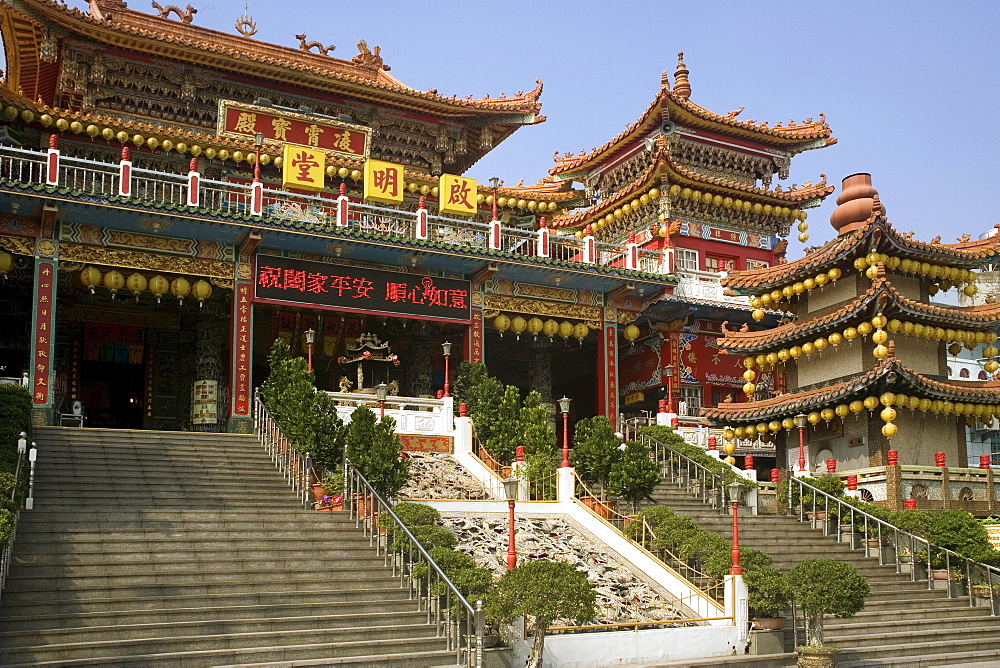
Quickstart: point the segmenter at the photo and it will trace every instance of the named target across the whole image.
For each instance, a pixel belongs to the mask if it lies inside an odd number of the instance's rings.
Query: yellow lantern
[[[776,354],[779,361],[784,362],[791,358],[789,349],[780,349]]]
[[[865,408],[865,404],[860,400],[852,400],[848,406],[851,412],[856,413],[862,412]]]
[[[883,425],[881,429],[881,433],[887,438],[891,438],[896,435],[897,431],[897,426],[893,423],[890,422]]]
[[[808,356],[815,352],[815,346],[810,342],[805,342],[801,347],[802,352]]]
[[[801,282],[797,282],[792,285],[792,289],[795,294],[802,294],[805,290],[805,285]]]
[[[888,353],[888,349],[885,345],[879,344],[873,350],[873,356],[877,359],[883,359],[887,357]]]
[[[895,409],[887,406],[880,413],[881,419],[885,422],[889,422],[893,421],[897,417],[897,413]]]
[[[951,343],[947,349],[949,354],[953,356],[958,355],[962,349],[962,345],[958,343]]]
[[[836,415],[842,418],[847,416],[850,412],[850,407],[846,404],[841,404],[836,406],[834,410]]]
[[[873,266],[866,268],[865,275],[869,280],[875,280],[878,276],[878,270],[877,266]]]
[[[876,265],[879,261],[879,254],[875,252],[871,252],[867,254],[866,259],[867,266],[872,266]]]
[[[998,348],[992,345],[988,345],[990,346],[985,347],[983,351],[984,357],[988,358],[992,358],[997,356],[998,352]]]
[[[777,364],[779,360],[777,354],[772,352],[766,355],[766,360],[767,364],[773,367]]]
[[[5,251],[0,251],[0,275],[6,278],[8,272],[12,270],[14,264],[13,255]]]
[[[758,309],[753,311],[751,315],[754,320],[758,321],[762,320],[765,316],[765,311]]]
[[[768,425],[765,423],[758,423],[755,427],[757,434],[763,435],[768,432]]]
[[[829,281],[829,276],[825,273],[819,273],[814,279],[816,285],[823,286]]]
[[[95,294],[95,286],[102,284],[102,273],[96,268],[92,266],[88,266],[81,270],[80,279],[82,285],[90,290],[91,294]]]
[[[813,290],[816,286],[815,280],[811,278],[807,278],[803,280],[803,284],[806,290]]]
[[[890,406],[894,404],[895,400],[895,394],[892,392],[884,392],[879,398],[880,403],[884,406]]]
[[[790,285],[782,288],[781,292],[784,298],[789,299],[796,294],[793,289]]]
[[[558,322],[552,319],[548,319],[543,325],[543,333],[547,335],[550,340],[558,333],[559,329]]]
[[[755,360],[758,367],[763,368],[767,365],[767,359],[765,354],[761,354],[756,356]]]
[[[871,320],[871,325],[876,328],[882,328],[886,326],[887,322],[887,318],[883,315],[875,315]]]
[[[988,373],[995,373],[1000,367],[1000,363],[995,360],[988,360],[984,365],[984,370]]]
[[[724,458],[724,461],[728,464],[732,466],[736,465],[736,461],[734,457],[730,455]]]
[[[728,441],[732,441],[735,437],[735,432],[732,428],[727,428],[723,433],[724,440]]]
[[[921,337],[925,336],[925,332],[927,328],[923,324],[917,323],[913,325],[912,333],[916,337]]]
[[[519,316],[515,316],[511,321],[511,329],[516,335],[519,340],[519,335],[525,331],[527,327],[527,321],[523,317]]]
[[[944,402],[940,400],[933,400],[930,406],[930,410],[937,413],[942,412],[943,404]]]
[[[825,408],[820,411],[820,415],[823,420],[827,422],[831,420],[835,417],[835,413],[834,409],[829,408]]]
[[[798,346],[794,346],[789,349],[789,355],[793,358],[797,358],[801,356],[802,352],[802,348]]]
[[[743,374],[743,378],[748,384],[754,381],[756,377],[756,373],[751,369],[747,369]]]
[[[831,281],[835,281],[839,280],[842,276],[842,270],[836,267],[833,267],[827,271],[827,275]]]
[[[740,426],[734,430],[735,437],[738,439],[743,439],[745,434],[745,432],[744,427]]]
[[[771,297],[769,293],[766,293],[761,295],[758,299],[758,304],[761,306],[767,306],[771,304]]]
[[[932,407],[933,401],[927,398],[920,398],[919,401],[919,407],[918,405],[919,410],[924,411],[930,410]]]
[[[837,332],[833,332],[828,336],[828,340],[830,344],[836,347],[838,345],[844,340],[841,334]]]
[[[725,442],[722,449],[724,453],[728,455],[732,455],[735,451],[736,447],[735,443],[729,442]]]
[[[185,297],[190,294],[191,286],[188,280],[182,277],[178,277],[171,282],[170,290],[173,295],[178,298],[179,303],[182,304]]]
[[[120,272],[113,270],[104,275],[103,282],[104,286],[109,289],[113,299],[118,291],[124,286],[125,280],[124,276]]]
[[[781,421],[774,420],[768,423],[768,429],[772,432],[777,432],[781,430],[782,426]]]
[[[755,393],[756,387],[753,383],[746,383],[743,387],[743,391],[746,395],[750,396]]]
[[[207,281],[199,280],[193,285],[192,290],[193,295],[198,299],[200,307],[203,307],[204,301],[210,297],[212,293],[212,287]]]
[[[907,399],[907,407],[912,410],[916,409],[920,406],[921,400],[919,397],[913,396],[909,396]]]
[[[559,334],[564,340],[569,338],[573,334],[574,328],[572,323],[564,321],[560,323],[559,328]]]
[[[582,323],[577,323],[574,328],[573,336],[579,340],[581,346],[583,340],[586,339],[590,332],[589,328],[586,324]]]
[[[814,340],[813,344],[816,350],[821,351],[825,349],[828,345],[827,339],[821,337]]]
[[[894,402],[894,406],[901,408],[907,406],[909,398],[907,395],[901,393],[897,393]]]
[[[949,400],[947,400],[942,402],[941,408],[941,412],[948,414],[954,412],[955,404]]]
[[[773,303],[777,303],[781,301],[784,295],[781,290],[776,290],[771,291],[770,296]]]
[[[126,286],[131,290],[136,301],[138,301],[140,295],[146,288],[148,283],[146,278],[141,274],[137,273],[133,273],[126,279]]]
[[[871,333],[873,328],[869,322],[861,322],[857,327],[857,332],[863,336],[866,336]]]
[[[538,317],[534,317],[529,319],[527,325],[528,332],[536,338],[538,334],[542,331],[544,325],[542,320]]]
[[[148,288],[155,297],[159,304],[162,296],[162,295],[168,292],[170,288],[170,284],[164,276],[157,275],[148,281]]]
[[[746,356],[743,360],[743,364],[745,368],[750,369],[754,368],[755,362],[755,358],[752,356]]]
[[[633,342],[639,337],[640,331],[638,327],[634,324],[630,324],[623,330],[623,335],[626,340]]]
[[[788,431],[793,430],[796,426],[795,420],[792,418],[785,418],[782,422],[782,426]]]
[[[879,405],[879,401],[878,397],[870,396],[863,399],[864,406],[869,410],[873,410]]]
[[[851,342],[854,339],[858,336],[858,332],[856,328],[852,327],[848,327],[848,328],[844,330],[843,334],[844,338]]]
[[[862,257],[857,257],[853,262],[853,266],[856,270],[861,271],[866,269],[868,265],[866,258]]]
[[[509,317],[503,314],[500,314],[494,318],[493,323],[494,328],[500,332],[500,336],[502,337],[504,332],[509,329],[511,322]]]
[[[822,418],[820,412],[810,412],[807,416],[807,420],[809,423],[814,425],[819,423]]]

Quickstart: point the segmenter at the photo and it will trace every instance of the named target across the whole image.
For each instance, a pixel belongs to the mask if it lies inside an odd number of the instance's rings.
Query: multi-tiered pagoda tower
[[[893,228],[867,173],[848,177],[830,220],[839,236],[797,261],[760,270],[732,272],[723,283],[736,294],[752,296],[755,320],[764,319],[764,308],[785,310],[787,316],[782,324],[762,331],[725,331],[718,345],[742,359],[747,401],[720,404],[703,412],[716,424],[731,427],[737,443],[772,437],[784,446],[791,468],[798,469],[800,423],[807,456],[806,469],[813,472],[826,457],[836,459],[840,469],[884,465],[888,449],[898,449],[900,464],[933,464],[935,452],[944,452],[948,460],[962,466],[966,460],[964,425],[1000,416],[1000,382],[947,380],[946,351],[985,344],[986,371],[992,374],[998,369],[995,330],[1000,323],[1000,303],[961,307],[929,303],[934,294],[955,289],[965,295],[976,294],[975,269],[1000,257],[1000,241],[995,237],[970,242],[967,234],[956,243],[919,242]],[[757,396],[755,384],[761,373],[782,370],[787,384],[784,393],[765,399]]]

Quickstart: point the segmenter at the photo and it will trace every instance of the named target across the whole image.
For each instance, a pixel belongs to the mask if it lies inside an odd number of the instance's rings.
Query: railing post
[[[187,206],[198,207],[199,203],[200,195],[199,191],[200,187],[200,175],[198,171],[198,161],[196,157],[192,157],[189,164],[187,202]]]
[[[263,184],[258,175],[256,173],[251,185],[251,215],[256,216],[263,216]]]
[[[49,144],[47,160],[47,169],[45,179],[46,185],[59,185],[59,167],[60,161],[59,140],[59,136],[55,134],[51,134],[49,138]]]
[[[421,239],[427,239],[429,234],[428,227],[428,212],[426,208],[426,196],[420,195],[418,202],[416,224],[416,238]]]
[[[539,228],[537,232],[536,255],[539,257],[549,258],[550,254],[550,246],[549,231],[547,227],[546,217],[541,217],[539,221]]]
[[[119,175],[118,194],[122,197],[130,197],[132,193],[131,183],[132,173],[132,163],[130,159],[131,148],[127,146],[122,146],[121,157],[119,167]]]
[[[35,442],[32,442],[28,455],[30,469],[29,474],[29,484],[28,495],[25,501],[25,509],[29,510],[33,509],[33,493],[35,477],[35,465],[37,457],[37,447]]]
[[[636,241],[634,232],[629,232],[626,248],[626,269],[633,270],[639,270],[638,247]]]
[[[346,183],[342,182],[339,187],[339,194],[337,200],[337,208],[336,225],[339,227],[346,227],[348,224],[348,219],[349,211],[348,207],[349,203],[347,193]]]
[[[490,222],[489,233],[489,237],[488,241],[490,250],[501,250],[501,226],[500,221],[495,218]]]
[[[582,262],[592,264],[596,263],[596,245],[591,225],[588,224],[585,228],[583,242],[584,241]]]

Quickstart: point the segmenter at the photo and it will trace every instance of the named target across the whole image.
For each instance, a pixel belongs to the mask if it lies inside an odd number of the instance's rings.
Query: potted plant
[[[802,607],[806,630],[806,645],[796,648],[800,658],[800,665],[808,665],[813,668],[832,667],[836,665],[836,649],[824,645],[823,620],[825,614],[832,614],[838,617],[850,617],[864,608],[866,598],[870,591],[870,584],[854,567],[842,562],[826,559],[814,559],[801,562],[788,574],[794,602]]]
[[[761,630],[777,630],[783,628],[785,619],[782,612],[792,604],[792,591],[787,575],[769,565],[744,569],[744,581],[748,590],[748,605],[754,628]]]
[[[338,511],[343,509],[344,478],[341,472],[327,474],[319,483],[313,485],[313,495],[317,510],[332,511]],[[320,493],[317,499],[317,488]]]

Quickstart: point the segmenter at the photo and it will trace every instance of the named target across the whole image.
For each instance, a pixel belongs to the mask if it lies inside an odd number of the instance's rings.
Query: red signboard
[[[33,388],[32,393],[34,405],[45,405],[49,403],[49,381],[53,346],[52,339],[52,329],[54,317],[53,298],[53,291],[55,272],[53,265],[46,262],[38,262],[36,279],[37,291],[34,342]]]
[[[304,114],[222,100],[220,104],[218,123],[218,134],[222,136],[253,138],[258,132],[267,140],[280,143],[315,147],[331,153],[348,157],[363,158],[368,156],[370,141],[370,131],[364,127]]]
[[[237,283],[235,296],[234,343],[236,347],[234,358],[235,362],[233,373],[233,415],[248,415],[250,411],[250,352],[251,348],[250,339],[251,302],[250,287],[249,283]]]

